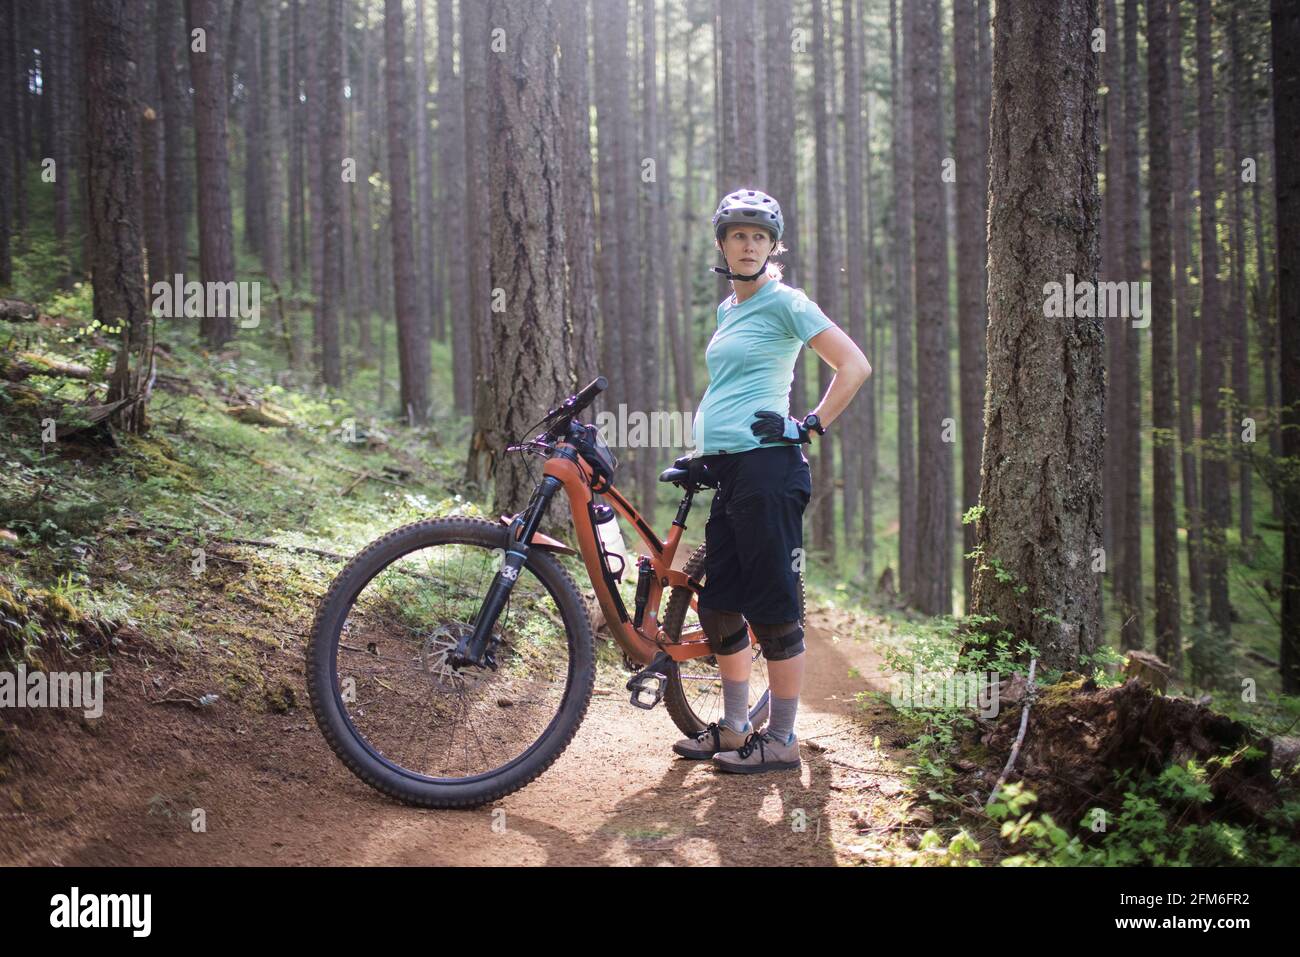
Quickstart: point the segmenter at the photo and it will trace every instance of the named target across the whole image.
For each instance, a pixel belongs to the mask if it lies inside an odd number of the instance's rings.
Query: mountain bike
[[[687,734],[697,734],[722,715],[721,674],[698,621],[687,623],[705,579],[705,547],[697,547],[679,570],[673,567],[694,496],[703,488],[717,488],[704,469],[690,470],[684,456],[658,477],[684,492],[668,535],[662,540],[612,482],[618,463],[596,428],[577,417],[609,383],[602,375],[549,411],[535,427],[542,430],[505,451],[540,456],[546,463],[525,509],[496,523],[471,516],[422,520],[390,531],[363,549],[339,573],[318,606],[307,651],[307,684],[314,716],[329,745],[348,768],[369,785],[405,803],[432,808],[475,807],[519,790],[543,773],[568,746],[587,712],[597,672],[592,620],[562,555],[581,562],[613,639],[636,671],[625,684],[632,705],[648,710],[663,702],[677,727]],[[618,588],[627,561],[603,544],[599,525],[622,517],[641,539],[631,612]],[[751,627],[752,668],[749,719],[757,730],[767,720],[770,700],[765,662]],[[568,498],[577,550],[538,531],[549,505],[561,488]],[[800,620],[803,616],[803,577],[800,573]]]

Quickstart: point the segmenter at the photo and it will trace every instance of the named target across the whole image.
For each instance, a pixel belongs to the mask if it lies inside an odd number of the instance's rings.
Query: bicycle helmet
[[[712,218],[716,238],[721,243],[727,226],[733,224],[750,224],[763,226],[773,234],[773,247],[782,238],[784,222],[779,202],[761,190],[739,189],[724,196]],[[711,267],[713,271],[730,280],[753,281],[763,274],[768,266],[766,257],[759,270],[751,275],[733,273],[729,268]]]
[[[780,204],[772,197],[761,190],[741,189],[724,196],[712,218],[716,238],[721,241],[725,233],[725,227],[730,224],[755,224],[763,226],[773,232],[773,245],[780,240],[783,234],[784,222]]]

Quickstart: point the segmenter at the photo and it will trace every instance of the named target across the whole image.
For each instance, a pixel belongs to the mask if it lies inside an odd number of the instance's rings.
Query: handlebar
[[[603,376],[599,376],[585,387],[563,401],[560,405],[548,412],[542,423],[547,424],[546,435],[552,439],[558,438],[567,429],[570,422],[595,399],[595,397],[608,388],[608,380]]]

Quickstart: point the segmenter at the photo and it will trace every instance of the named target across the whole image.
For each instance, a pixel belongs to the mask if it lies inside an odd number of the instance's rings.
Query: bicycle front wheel
[[[595,650],[590,624],[574,580],[551,555],[532,547],[488,643],[497,668],[453,667],[447,659],[461,637],[473,631],[475,620],[508,546],[509,529],[484,520],[458,517],[421,521],[392,531],[365,548],[339,573],[318,609],[307,653],[308,690],[317,723],[332,749],[353,773],[380,791],[409,804],[440,809],[481,805],[524,787],[550,766],[569,744],[585,714],[595,683]]]

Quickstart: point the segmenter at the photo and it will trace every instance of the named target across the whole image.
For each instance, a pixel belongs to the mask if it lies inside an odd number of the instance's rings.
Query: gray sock
[[[768,729],[774,738],[783,743],[790,743],[793,733],[799,697],[787,699],[777,697],[772,694]]]
[[[733,681],[723,677],[724,707],[725,712],[724,721],[733,731],[742,732],[748,729],[748,713],[749,681]]]

